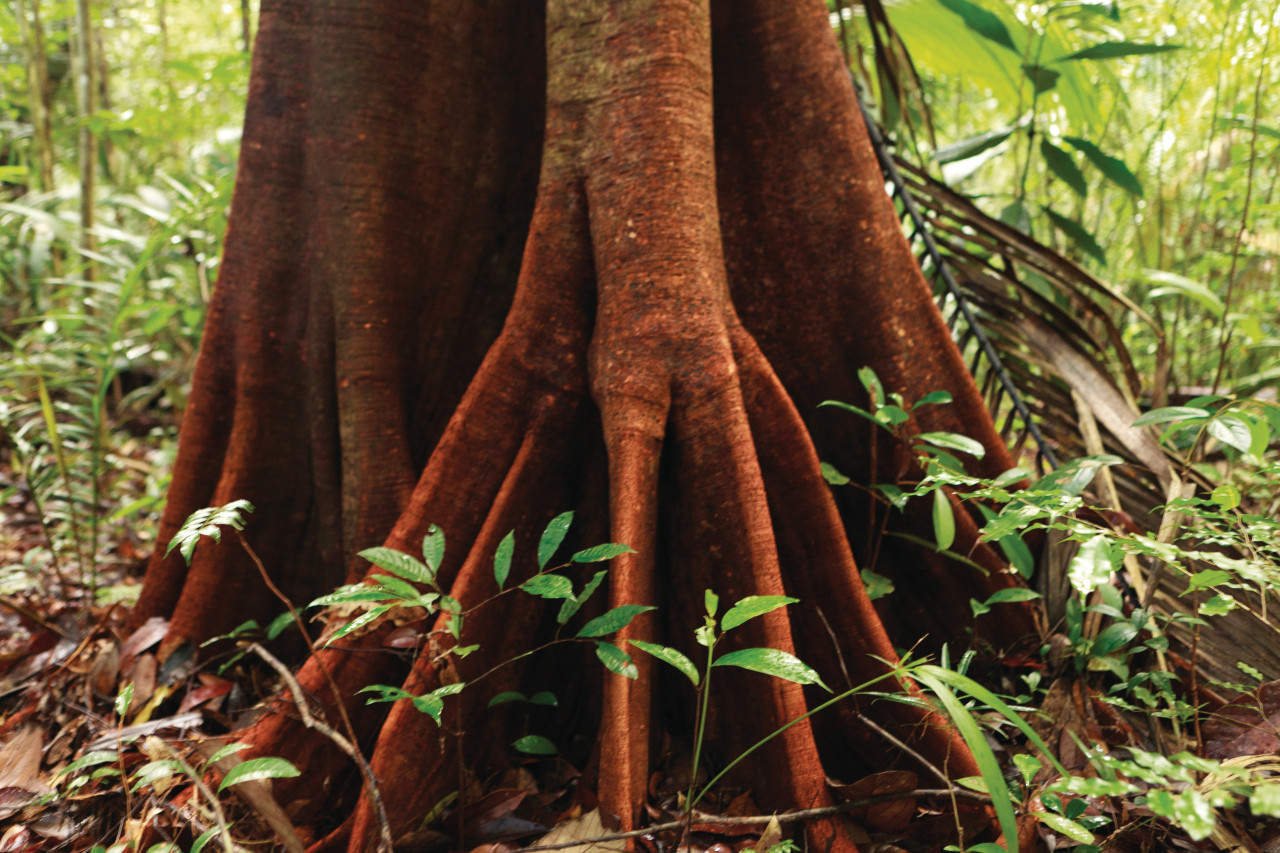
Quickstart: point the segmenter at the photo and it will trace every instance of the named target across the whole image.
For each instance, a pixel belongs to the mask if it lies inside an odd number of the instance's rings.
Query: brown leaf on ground
[[[1263,685],[1253,694],[1242,694],[1221,709],[1203,724],[1204,748],[1208,757],[1220,760],[1249,755],[1280,753],[1280,681],[1273,681]]]
[[[843,802],[851,802],[877,796],[913,791],[918,785],[918,775],[909,771],[896,770],[873,774],[851,784],[831,786],[837,798]],[[861,823],[871,832],[892,832],[904,830],[917,810],[917,802],[913,797],[860,807],[848,811],[850,818]]]

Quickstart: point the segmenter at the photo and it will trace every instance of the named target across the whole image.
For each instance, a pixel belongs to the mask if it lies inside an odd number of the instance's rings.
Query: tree
[[[280,0],[264,5],[255,54],[242,158],[223,265],[186,414],[161,542],[195,509],[244,497],[258,506],[249,538],[287,595],[300,602],[366,572],[357,551],[380,542],[412,553],[433,523],[450,541],[440,577],[463,603],[493,594],[492,552],[513,528],[517,555],[529,555],[547,517],[576,507],[584,544],[608,538],[636,551],[612,561],[609,604],[657,604],[621,635],[689,648],[707,587],[726,597],[791,593],[802,603],[744,625],[742,642],[796,652],[834,684],[882,674],[898,640],[959,638],[971,623],[964,600],[1013,583],[957,504],[957,549],[991,570],[987,576],[906,540],[874,536],[882,522],[908,532],[929,522],[912,509],[901,520],[863,496],[838,507],[819,470],[818,452],[861,484],[894,481],[911,458],[818,402],[866,398],[856,372],[865,365],[910,399],[947,389],[955,402],[918,414],[916,428],[965,432],[988,449],[975,473],[992,476],[1012,466],[900,232],[822,3],[767,0],[552,0],[547,7],[513,0],[331,2]],[[369,707],[354,692],[370,682],[402,683],[415,694],[536,645],[544,610],[510,597],[470,618],[464,639],[484,647],[445,675],[423,654],[408,668],[391,655],[323,652],[303,665],[298,680],[325,704],[324,667],[342,687],[354,725],[367,738],[395,834],[406,832],[457,784],[458,744],[407,703]],[[594,662],[563,657],[506,672],[492,688],[574,683],[560,691],[567,749],[588,765],[606,811],[631,824],[644,797],[665,710],[690,697],[642,657],[636,681],[602,672]],[[789,729],[736,777],[768,809],[826,801],[823,772],[846,777],[885,766],[894,750],[859,722],[866,712],[960,775],[974,772],[961,742],[923,711],[852,704]],[[153,557],[135,618],[172,617],[166,649],[214,635],[274,606],[248,556],[229,544],[199,550],[189,570],[178,557]],[[261,753],[288,756],[304,773],[279,791],[306,823],[332,817],[349,761],[304,731],[284,702],[246,735]],[[802,687],[748,674],[714,701],[713,741],[729,755],[805,711]],[[509,762],[503,716],[482,716],[488,693],[464,691],[445,711],[477,773]],[[366,796],[328,842],[362,850],[377,828]],[[1028,613],[1014,607],[978,630],[988,641],[1007,644],[1031,630]],[[857,560],[895,578],[899,589],[878,613],[864,591]],[[811,824],[810,841],[854,849],[838,822]],[[377,650],[390,626],[358,639]]]

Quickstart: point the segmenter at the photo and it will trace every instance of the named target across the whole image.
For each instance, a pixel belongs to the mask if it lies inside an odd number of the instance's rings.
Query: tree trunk
[[[43,193],[54,191],[54,157],[50,118],[47,58],[39,12],[39,0],[32,0],[29,14],[24,0],[18,0],[15,11],[27,61],[29,102],[32,120],[33,160],[37,165],[38,186]]]
[[[97,140],[90,122],[96,110],[94,43],[92,24],[92,13],[89,0],[76,0],[76,17],[75,22],[76,42],[73,50],[77,112],[82,124],[78,134],[78,162],[80,173],[80,249],[88,254],[95,250],[96,244],[93,233],[95,212],[95,177],[97,162]],[[83,277],[87,280],[94,280],[96,264],[90,255],[85,254]]]
[[[966,601],[1014,583],[959,508],[956,549],[992,570],[988,576],[905,541],[865,535],[885,521],[866,499],[838,506],[820,473],[817,452],[863,484],[894,481],[910,457],[817,403],[826,398],[865,400],[856,372],[866,364],[909,399],[948,389],[956,402],[922,411],[915,428],[966,432],[988,448],[976,474],[1012,467],[901,235],[822,4],[763,0],[551,0],[545,10],[514,0],[319,2],[277,0],[262,9],[240,171],[226,253],[195,378],[161,538],[164,542],[194,509],[245,497],[258,506],[248,536],[288,595],[300,602],[365,572],[357,551],[380,542],[413,553],[432,522],[447,532],[449,547],[438,578],[464,606],[493,596],[492,552],[514,528],[518,574],[547,518],[569,508],[586,521],[568,544],[609,538],[637,551],[613,561],[607,604],[655,604],[620,635],[692,650],[706,588],[731,601],[747,595],[794,595],[802,603],[744,624],[734,642],[795,652],[834,686],[882,675],[897,642],[961,640],[972,625]],[[489,696],[506,688],[557,692],[562,751],[588,770],[605,810],[631,827],[642,813],[658,737],[692,716],[690,693],[640,655],[636,681],[603,672],[588,649],[509,669],[447,701],[444,728],[466,733],[451,739],[408,703],[347,709],[365,737],[397,838],[447,794],[506,765],[520,718],[484,710]],[[828,802],[824,773],[846,777],[911,761],[871,735],[857,717],[867,712],[958,776],[976,772],[964,746],[936,719],[908,706],[850,704],[787,730],[732,777],[768,810]],[[324,705],[324,666],[349,697],[368,682],[399,683],[419,694],[455,677],[465,681],[548,638],[545,601],[507,596],[469,616],[462,640],[483,648],[443,674],[422,654],[408,670],[393,656],[328,650],[305,663],[298,678]],[[155,555],[134,617],[173,616],[166,648],[214,635],[275,606],[248,559],[232,544],[202,544],[190,566]],[[259,753],[285,755],[304,771],[276,791],[314,825],[350,813],[324,845],[364,850],[377,835],[369,798],[338,809],[347,761],[304,730],[284,702],[246,734]],[[747,673],[719,678],[709,730],[714,750],[727,758],[806,711],[801,687]],[[1006,645],[1033,631],[1029,612],[1012,606],[976,630],[989,642]],[[854,554],[899,585],[878,613],[864,591]],[[807,827],[811,843],[852,851],[844,826],[832,819]],[[889,519],[906,532],[928,530],[928,516]],[[380,627],[353,644],[379,650],[390,627]]]

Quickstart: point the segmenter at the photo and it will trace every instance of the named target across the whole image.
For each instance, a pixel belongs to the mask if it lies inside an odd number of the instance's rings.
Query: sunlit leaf
[[[626,554],[637,553],[626,544],[612,543],[605,543],[576,552],[570,559],[575,563],[588,563],[605,561]]]
[[[228,772],[219,787],[219,791],[225,790],[229,786],[251,781],[258,781],[267,779],[297,777],[301,772],[291,763],[283,758],[275,757],[264,757],[247,760],[237,765]]]
[[[1055,60],[1057,62],[1097,59],[1108,59],[1141,55],[1149,55],[1182,49],[1183,45],[1169,44],[1162,45],[1124,41],[1113,41],[1100,43]]]
[[[638,669],[627,653],[612,643],[596,640],[596,655],[606,668],[629,679],[637,679],[639,674]]]
[[[721,628],[726,631],[734,628],[753,618],[797,602],[798,599],[785,596],[749,596],[736,602],[725,614],[721,620]]]
[[[628,640],[629,644],[638,648],[672,666],[688,677],[696,687],[699,683],[700,679],[698,671],[689,658],[677,650],[657,644],[638,640]]]
[[[435,572],[428,566],[409,555],[395,549],[386,547],[374,547],[359,551],[359,556],[390,573],[415,583],[430,584],[434,577]]]
[[[948,550],[955,539],[955,521],[950,499],[944,489],[940,488],[934,490],[932,517],[936,550]]]
[[[1091,142],[1080,137],[1068,136],[1063,139],[1079,151],[1111,181],[1121,188],[1139,198],[1143,196],[1142,185],[1122,160],[1108,155]]]
[[[445,552],[445,535],[442,529],[431,523],[422,543],[422,550],[425,562],[432,575],[439,571]]]
[[[499,589],[503,589],[510,572],[514,547],[514,530],[508,532],[496,548],[494,555],[494,574],[496,583]]]
[[[538,565],[540,569],[545,568],[565,537],[574,517],[573,511],[568,511],[557,516],[550,521],[541,535],[537,550]]]
[[[815,684],[829,690],[816,671],[789,653],[778,649],[762,648],[750,648],[724,654],[714,661],[713,666],[733,666],[768,675],[801,684]]]
[[[578,632],[576,637],[589,638],[605,636],[613,633],[628,625],[640,613],[658,609],[652,606],[628,605],[621,605],[587,622]]]

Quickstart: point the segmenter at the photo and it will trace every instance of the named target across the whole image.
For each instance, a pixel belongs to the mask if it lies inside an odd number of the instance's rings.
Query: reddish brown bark
[[[835,686],[882,674],[897,642],[965,640],[969,599],[1012,582],[961,510],[957,546],[993,570],[987,577],[925,550],[886,539],[874,567],[900,585],[878,613],[866,597],[855,562],[872,554],[866,500],[839,507],[818,471],[818,452],[864,484],[895,480],[905,457],[848,419],[815,409],[822,398],[864,398],[855,372],[866,364],[909,398],[948,389],[956,401],[920,417],[919,428],[963,431],[987,445],[983,475],[1011,466],[903,240],[821,4],[773,0],[552,0],[545,10],[517,0],[277,2],[263,8],[232,232],[192,396],[162,538],[196,508],[244,497],[258,505],[249,537],[290,595],[300,602],[362,572],[355,551],[382,542],[413,552],[431,522],[447,531],[449,547],[439,578],[465,606],[495,594],[491,554],[508,529],[518,530],[517,554],[530,555],[543,522],[561,509],[577,508],[586,544],[608,538],[636,549],[612,564],[608,603],[658,604],[622,634],[691,650],[706,587],[730,601],[749,594],[794,594],[802,603],[746,624],[733,642],[795,651]],[[446,703],[446,727],[468,732],[459,742],[403,701],[386,713],[350,700],[397,834],[407,831],[447,793],[509,761],[501,729],[519,722],[483,712],[497,690],[559,685],[566,751],[589,766],[605,810],[632,824],[645,797],[664,708],[686,706],[692,696],[640,654],[636,681],[601,672],[588,653],[503,672]],[[866,733],[852,704],[789,729],[735,775],[769,809],[827,802],[824,772],[844,777],[906,760]],[[173,615],[168,646],[208,636],[274,606],[245,557],[229,545],[201,547],[189,571],[176,559],[154,557],[136,616]],[[260,751],[294,759],[304,775],[277,789],[306,822],[330,820],[347,761],[310,737],[282,706],[246,734]],[[711,728],[714,749],[727,757],[804,712],[810,697],[798,686],[745,673],[719,679]],[[551,620],[544,602],[511,595],[469,617],[464,640],[484,646],[448,675],[466,680],[540,642]],[[299,680],[324,703],[323,664],[349,696],[370,682],[400,682],[421,693],[442,679],[425,654],[407,672],[387,655],[330,651],[304,664]],[[921,712],[881,703],[863,708],[961,776],[975,771],[959,740]],[[370,802],[363,796],[325,846],[364,849],[377,834]],[[1031,632],[1029,614],[1011,607],[979,633],[1002,644]],[[853,850],[842,824],[826,820],[806,829],[823,849]],[[374,651],[381,631],[357,641]]]

